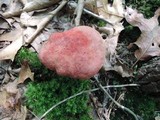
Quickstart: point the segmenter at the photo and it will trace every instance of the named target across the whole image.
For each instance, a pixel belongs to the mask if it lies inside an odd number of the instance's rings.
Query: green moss
[[[138,94],[134,92],[127,94],[126,97],[127,98],[125,101],[126,106],[130,108],[136,112],[134,113],[136,113],[141,116],[144,120],[149,120],[153,119],[154,115],[155,107],[156,109],[156,104],[155,100],[147,95],[138,93]]]
[[[78,80],[70,79],[72,78],[60,77],[58,76],[48,81],[36,82],[32,82],[28,85],[27,90],[26,94],[25,92],[26,99],[27,101],[26,102],[27,106],[31,109],[39,116],[46,112],[49,108],[62,100],[68,97],[84,90],[89,89],[89,81],[87,80],[82,81]],[[90,109],[87,105],[88,100],[88,96],[86,94],[82,94],[82,95],[76,97],[58,106],[47,115],[47,120],[91,120],[91,119],[88,114]]]
[[[17,65],[21,65],[21,63],[25,60],[27,60],[28,61],[30,66],[34,68],[37,68],[42,66],[42,65],[38,57],[37,53],[33,52],[28,49],[24,47],[22,47],[17,54],[15,58],[16,63]]]
[[[102,27],[104,27],[106,24],[107,23],[101,20],[100,19],[97,23],[97,26]]]
[[[135,92],[137,91],[131,92],[131,91],[127,93],[122,104],[130,109],[137,115],[141,118],[143,118],[143,120],[153,120],[154,118],[154,112],[156,111],[157,107],[157,102],[151,97],[148,95],[143,94],[145,93],[140,93],[140,91]],[[133,116],[132,116],[128,113],[118,109],[118,111],[116,111],[115,116],[111,119],[114,120],[126,120],[124,119],[134,120]]]
[[[17,66],[20,67],[24,60],[27,60],[31,69],[32,72],[34,72],[34,76],[36,80],[40,81],[41,80],[45,80],[47,77],[48,79],[52,78],[53,73],[54,75],[53,71],[48,70],[40,61],[38,57],[38,54],[35,52],[30,51],[28,48],[22,47],[18,52],[15,58],[15,60],[13,64],[14,65],[17,67]]]
[[[155,11],[156,11],[156,10],[160,5],[160,0],[126,0],[126,4],[129,6],[133,6],[132,7],[137,9],[137,10],[143,14],[144,14],[144,16],[148,18],[153,16]]]

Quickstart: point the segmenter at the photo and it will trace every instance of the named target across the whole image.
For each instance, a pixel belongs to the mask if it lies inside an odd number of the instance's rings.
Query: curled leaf
[[[34,80],[33,75],[34,77],[34,73],[32,73],[27,61],[24,61],[22,64],[21,69],[19,75],[18,83],[24,83],[24,81],[28,78],[29,78],[33,81]]]
[[[133,44],[137,45],[139,49],[135,51],[135,55],[138,60],[144,60],[149,58],[150,57],[156,56],[160,56],[160,29],[158,19],[158,17],[160,13],[160,9],[158,9],[153,17],[149,19],[145,19],[143,15],[143,14],[137,12],[137,11],[130,8],[127,8],[125,16],[126,19],[131,25],[139,27],[139,28],[141,31],[142,32],[140,36],[137,40],[137,41],[131,44],[130,47]]]

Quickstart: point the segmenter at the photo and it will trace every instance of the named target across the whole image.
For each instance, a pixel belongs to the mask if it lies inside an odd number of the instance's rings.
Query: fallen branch
[[[2,13],[2,16],[6,17],[4,18],[8,18],[15,17],[21,15],[21,13],[25,11],[26,12],[30,12],[36,10],[44,9],[48,7],[53,6],[53,5],[58,3],[60,0],[47,0],[49,1],[43,0],[45,1],[38,0],[34,1],[26,2],[26,0],[22,1],[24,0],[18,1],[20,0],[16,0],[16,3],[17,1],[19,5],[20,4],[22,3],[24,7],[24,8],[19,9],[17,10],[18,9],[14,10],[16,9],[12,10],[12,9],[6,12]],[[13,6],[13,4],[15,4],[15,0],[11,5]]]
[[[30,44],[32,41],[33,43],[33,41],[37,36],[44,28],[55,15],[62,9],[67,2],[67,0],[63,0],[59,6],[53,11],[48,13],[48,14],[49,15],[42,19],[42,20],[37,26],[37,28],[35,32],[34,32],[32,36],[29,37],[26,41],[27,44]]]
[[[54,105],[43,114],[40,118],[40,120],[41,120],[50,112],[55,108],[61,104],[67,101],[80,95],[86,93],[94,92],[95,91],[100,90],[100,88],[96,88],[94,89],[82,91],[67,98],[61,101]],[[135,87],[140,85],[137,84],[127,84],[123,85],[115,85],[103,86],[104,90],[106,88],[114,88],[112,87],[116,88],[123,87],[129,87],[130,86]]]
[[[90,11],[84,8],[83,7],[83,11],[88,14],[94,17],[107,23],[111,25],[114,25],[105,19]],[[71,2],[68,2],[68,5],[73,8],[77,8],[77,3],[73,1],[69,1]]]
[[[36,114],[30,110],[28,108],[27,110],[37,119],[35,120],[41,120],[37,117],[39,116],[36,116]]]
[[[83,10],[84,4],[84,0],[79,0],[78,3],[77,7],[76,12],[75,25],[78,26],[80,25],[80,21]]]

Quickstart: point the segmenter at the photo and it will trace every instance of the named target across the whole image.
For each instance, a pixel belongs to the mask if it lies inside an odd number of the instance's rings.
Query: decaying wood
[[[156,57],[143,64],[142,66],[138,71],[136,78],[138,83],[141,84],[142,88],[143,91],[149,93],[160,93],[160,57]]]

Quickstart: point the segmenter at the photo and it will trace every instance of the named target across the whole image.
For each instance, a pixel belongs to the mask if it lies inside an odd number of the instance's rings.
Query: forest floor
[[[29,2],[26,0],[1,0],[0,5],[0,84],[0,120],[41,120],[43,119],[54,120],[56,115],[56,120],[76,119],[83,120],[95,119],[96,120],[142,120],[140,119],[151,120],[151,119],[160,120],[160,96],[160,29],[159,25],[160,7],[159,9],[160,3],[155,7],[150,18],[148,18],[138,11],[139,9],[134,9],[122,0],[115,0],[111,2],[107,0],[78,0],[78,2],[65,0],[55,0],[51,1],[39,0]],[[43,45],[49,38],[52,33],[67,31],[78,26],[89,26],[98,31],[104,41],[106,50],[105,61],[100,71],[94,76],[87,80],[81,80],[74,83],[72,78],[58,76],[56,72],[48,69],[40,62],[38,55]],[[56,81],[51,82],[47,80],[54,78]],[[60,95],[56,92],[58,91],[63,91]],[[56,113],[52,112],[53,109],[57,109]],[[82,97],[77,99],[76,99],[78,95]],[[60,109],[64,105],[63,111]],[[70,88],[70,92],[66,90]]]

